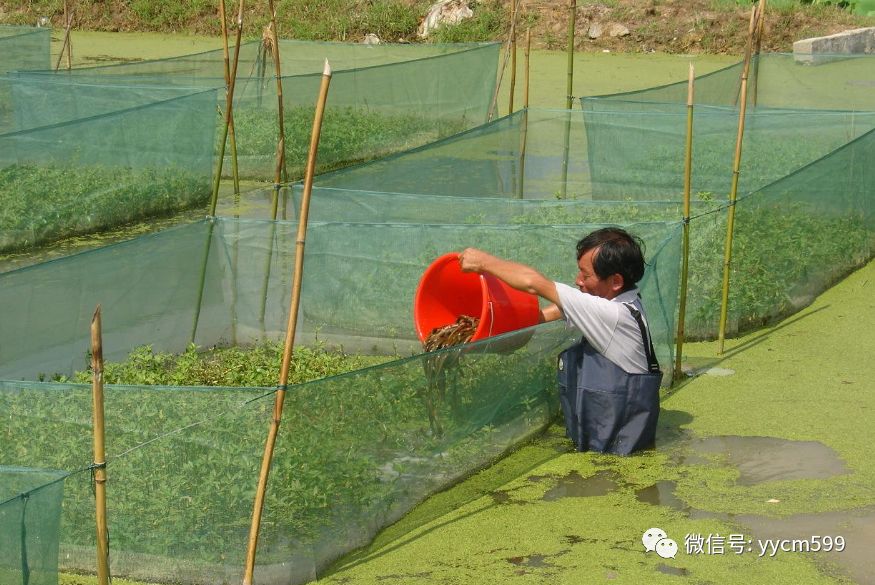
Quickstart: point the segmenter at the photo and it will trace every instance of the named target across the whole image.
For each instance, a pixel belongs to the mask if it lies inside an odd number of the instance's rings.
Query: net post
[[[681,278],[679,306],[676,339],[676,350],[673,382],[682,379],[683,375],[682,365],[683,347],[685,339],[685,317],[688,288],[689,244],[689,238],[691,207],[691,184],[694,105],[694,84],[695,80],[694,65],[689,62],[685,154],[684,174],[683,233]]]
[[[103,379],[103,368],[101,308],[98,304],[93,316],[90,329],[91,337],[92,401],[93,431],[93,445],[94,457],[93,461],[95,501],[96,509],[97,563],[98,585],[109,585],[109,552],[106,507],[106,471]]]

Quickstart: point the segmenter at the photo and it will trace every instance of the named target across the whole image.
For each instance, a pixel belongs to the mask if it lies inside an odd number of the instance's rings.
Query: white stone
[[[377,35],[372,33],[367,33],[361,43],[366,44],[372,45],[379,44],[382,42]]]
[[[593,22],[590,26],[587,33],[588,38],[593,39],[597,39],[602,36],[603,32],[603,28],[601,24],[597,22]]]
[[[618,23],[612,23],[608,29],[608,33],[610,37],[614,38],[619,37],[624,37],[629,35],[630,33],[629,29],[623,25]]]
[[[468,5],[466,0],[440,0],[431,6],[426,15],[420,24],[418,31],[418,37],[423,38],[427,38],[431,31],[443,25],[453,25],[473,16],[473,12]]]

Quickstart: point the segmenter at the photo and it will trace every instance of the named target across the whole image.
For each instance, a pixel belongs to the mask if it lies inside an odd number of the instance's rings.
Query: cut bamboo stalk
[[[566,96],[566,109],[571,109],[573,100],[573,65],[576,27],[576,13],[577,9],[576,0],[569,0],[569,11],[567,37],[568,38],[567,47],[567,73]]]
[[[723,354],[727,323],[731,265],[736,203],[741,161],[746,111],[748,77],[751,58],[754,28],[758,10],[758,6],[752,10],[744,63],[741,78],[739,115],[734,157],[731,186],[729,197],[727,220],[727,227],[724,250],[721,307],[719,320],[718,343],[718,356]]]
[[[682,264],[678,320],[676,342],[676,358],[674,372],[674,381],[680,380],[683,376],[682,365],[683,346],[685,335],[685,316],[688,288],[689,238],[691,207],[691,185],[694,107],[694,84],[695,78],[694,67],[691,61],[689,65],[688,82],[687,111],[686,141],[685,145],[683,223]]]
[[[512,5],[510,38],[511,46],[510,52],[511,58],[511,73],[509,91],[509,103],[508,114],[512,114],[514,110],[513,106],[514,102],[515,87],[516,81],[517,59],[517,48],[515,24],[518,7],[518,0],[513,0]]]
[[[226,86],[226,108],[231,112],[232,106],[229,101],[229,93],[231,72],[229,50],[227,20],[225,5],[225,0],[219,0],[219,7],[223,45],[223,54],[224,74]],[[239,196],[240,194],[236,139],[233,112],[232,113],[229,120],[229,138],[231,151],[232,176],[234,189],[235,203],[239,203]]]
[[[96,512],[97,562],[98,585],[109,585],[109,552],[106,507],[106,474],[103,375],[103,369],[101,309],[99,304],[94,313],[91,323],[92,408],[93,420],[93,442],[94,458],[93,463]]]
[[[305,170],[303,192],[300,209],[295,254],[295,263],[288,321],[282,363],[275,400],[273,416],[265,446],[255,499],[243,580],[243,585],[252,585],[259,530],[267,484],[276,439],[281,421],[283,405],[287,386],[296,329],[303,274],[305,244],[310,200],[323,116],[331,77],[331,68],[326,58],[312,129],[309,152]]]

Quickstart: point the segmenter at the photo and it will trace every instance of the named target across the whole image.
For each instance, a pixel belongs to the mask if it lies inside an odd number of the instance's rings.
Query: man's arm
[[[487,273],[498,278],[515,289],[542,297],[559,307],[559,298],[556,288],[555,283],[530,266],[502,259],[477,249],[468,248],[458,255],[462,271],[469,272]],[[546,320],[553,320],[561,315],[557,315],[552,319],[546,319],[555,313],[551,310],[542,314]]]
[[[558,305],[555,304],[551,304],[541,309],[540,314],[539,322],[550,322],[561,319],[564,319],[564,315]]]

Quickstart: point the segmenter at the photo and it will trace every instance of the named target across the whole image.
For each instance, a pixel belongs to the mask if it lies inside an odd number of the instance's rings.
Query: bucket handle
[[[486,336],[491,337],[492,335],[493,328],[494,322],[494,310],[492,301],[488,301],[488,304],[490,316],[490,321],[488,335]]]

